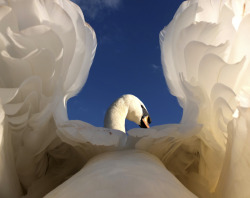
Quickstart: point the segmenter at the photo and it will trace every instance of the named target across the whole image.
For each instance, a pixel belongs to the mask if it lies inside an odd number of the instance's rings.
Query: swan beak
[[[149,116],[145,116],[140,120],[142,121],[140,127],[143,128],[151,128],[149,126],[150,120]]]

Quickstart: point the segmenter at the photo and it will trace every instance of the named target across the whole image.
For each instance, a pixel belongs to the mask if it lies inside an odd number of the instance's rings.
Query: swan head
[[[128,111],[126,119],[127,119],[134,122],[140,126],[142,128],[150,128],[149,125],[151,123],[151,119],[147,110],[145,106],[136,96],[127,94],[129,95],[124,95],[123,97],[126,102],[128,106]]]
[[[109,108],[106,113],[104,123],[104,127],[109,128],[120,130],[124,132],[125,132],[125,119],[127,119],[139,125],[140,127],[145,128],[149,128],[149,124],[151,123],[151,119],[147,110],[144,104],[135,96],[130,94],[126,94],[116,100]]]

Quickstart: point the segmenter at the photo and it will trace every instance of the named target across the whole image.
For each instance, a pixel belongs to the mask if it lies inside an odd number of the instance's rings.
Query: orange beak
[[[149,128],[150,128],[149,125],[148,120],[148,116],[145,116],[142,120],[146,127]]]

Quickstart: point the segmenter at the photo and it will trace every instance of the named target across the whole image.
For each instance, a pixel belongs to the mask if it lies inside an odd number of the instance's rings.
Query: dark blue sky
[[[84,121],[99,127],[103,126],[103,121],[106,110],[113,101],[122,95],[130,93],[140,98],[147,108],[152,119],[151,126],[169,123],[178,123],[182,115],[182,110],[179,106],[176,98],[170,95],[163,75],[161,63],[159,40],[159,33],[172,19],[182,0],[83,0],[74,0],[82,9],[86,20],[92,27],[95,30],[98,44],[96,54],[86,83],[81,92],[75,97],[68,101],[68,109],[69,119],[75,119]],[[127,122],[127,130],[138,126],[134,124]]]

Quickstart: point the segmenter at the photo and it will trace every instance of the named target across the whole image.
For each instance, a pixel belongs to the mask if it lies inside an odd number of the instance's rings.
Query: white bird
[[[137,198],[141,197],[146,198],[187,197],[197,197],[188,190],[169,172],[161,161],[155,156],[142,150],[134,149],[130,144],[130,150],[115,151],[111,152],[106,152],[90,159],[82,169],[69,179],[44,197],[49,198],[61,198],[80,197],[103,198],[115,198],[119,197],[124,198],[130,197],[133,198]],[[144,104],[136,97],[132,95],[124,95],[113,103],[108,110],[106,114],[104,123],[105,127],[111,128],[125,132],[125,120],[126,118],[138,124],[144,128],[149,128],[149,124],[151,120]]]
[[[138,98],[132,95],[128,94],[121,97],[114,102],[109,108],[106,113],[104,121],[104,127],[119,130],[125,132],[125,120],[127,119],[134,122],[143,128],[149,128],[149,124],[151,123],[151,119],[145,106]]]
[[[106,197],[196,197],[241,198],[250,197],[250,165],[249,129],[250,125],[249,109],[250,105],[250,85],[249,76],[250,70],[249,17],[250,9],[249,2],[245,0],[194,0],[184,1],[177,11],[172,21],[160,34],[161,51],[164,74],[171,93],[176,96],[183,109],[182,123],[158,126],[146,129],[132,129],[125,134],[125,117],[146,128],[146,121],[150,122],[145,106],[138,100],[131,96],[126,96],[115,102],[113,108],[109,108],[105,121],[108,128],[96,127],[82,121],[68,120],[66,106],[67,100],[78,93],[85,83],[96,50],[96,39],[94,30],[86,23],[79,7],[67,0],[1,0],[0,5],[0,157],[0,197],[18,198],[22,196],[34,198],[41,197],[50,192],[46,197]],[[128,102],[131,98],[133,103]]]

